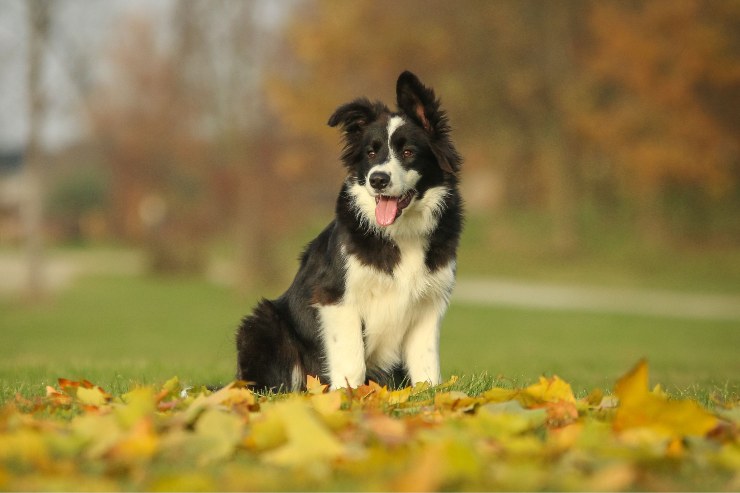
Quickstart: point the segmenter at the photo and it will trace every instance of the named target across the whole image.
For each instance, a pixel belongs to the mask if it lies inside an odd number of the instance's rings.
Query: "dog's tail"
[[[291,327],[274,302],[264,299],[257,305],[252,315],[245,317],[237,331],[237,378],[248,382],[256,389],[263,389],[275,391],[295,391],[305,389],[306,373],[301,358],[301,353]]]

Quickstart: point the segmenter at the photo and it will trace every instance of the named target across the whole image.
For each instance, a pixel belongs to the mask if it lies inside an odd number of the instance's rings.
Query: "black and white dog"
[[[438,384],[441,380],[439,357],[440,322],[447,308],[455,280],[457,248],[462,227],[463,208],[458,189],[458,174],[462,160],[449,137],[449,124],[432,89],[425,87],[413,73],[403,72],[397,82],[398,112],[392,112],[383,103],[361,98],[337,108],[327,124],[342,127],[345,144],[342,158],[347,174],[336,203],[336,218],[307,246],[301,258],[299,270],[287,291],[275,300],[261,300],[251,316],[246,317],[237,331],[237,378],[253,383],[256,388],[295,390],[305,388],[306,375],[316,375],[335,388],[359,386],[369,379],[385,383],[402,375],[412,383],[423,381]]]

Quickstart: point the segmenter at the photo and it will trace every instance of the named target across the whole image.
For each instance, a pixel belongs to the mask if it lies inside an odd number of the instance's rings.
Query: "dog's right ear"
[[[384,112],[389,112],[388,108],[380,102],[373,103],[365,98],[361,98],[340,107],[333,113],[328,122],[329,126],[334,127],[341,125],[342,129],[348,136],[357,133],[376,120]]]

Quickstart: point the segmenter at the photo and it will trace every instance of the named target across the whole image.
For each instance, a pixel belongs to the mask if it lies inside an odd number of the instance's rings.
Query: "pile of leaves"
[[[648,365],[643,361],[616,383],[613,396],[596,391],[581,399],[576,399],[569,384],[555,376],[518,389],[492,388],[472,397],[459,390],[454,379],[434,389],[425,384],[394,390],[371,383],[356,389],[333,390],[309,376],[307,393],[257,395],[238,381],[216,391],[183,388],[176,377],[160,387],[142,386],[116,397],[89,382],[60,379],[58,388],[48,387],[45,397],[30,399],[19,396],[0,410],[0,490],[537,490],[664,490],[687,489],[737,490],[740,486],[740,403],[717,405],[710,411],[691,400],[672,400],[658,388],[648,390]]]

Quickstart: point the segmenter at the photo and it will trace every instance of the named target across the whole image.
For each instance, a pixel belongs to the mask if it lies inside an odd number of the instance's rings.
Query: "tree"
[[[590,142],[614,164],[622,190],[638,205],[641,229],[648,238],[665,235],[665,213],[661,207],[666,193],[671,187],[697,190],[705,196],[705,203],[726,195],[738,186],[738,175],[732,172],[740,157],[737,118],[733,122],[724,115],[730,107],[737,115],[738,94],[726,90],[740,83],[740,54],[737,49],[740,6],[738,2],[703,2],[696,0],[678,0],[671,2],[597,2],[593,4],[589,21],[593,40],[585,65],[592,84],[592,107],[581,115],[581,128]],[[710,101],[723,93],[726,99],[722,105],[713,107]]]
[[[575,208],[578,163],[576,154],[571,151],[573,137],[566,116],[577,68],[571,46],[576,44],[575,18],[581,7],[580,2],[467,2],[464,9],[452,2],[407,1],[400,3],[343,3],[319,1],[307,3],[287,34],[286,50],[299,65],[275,74],[268,89],[279,115],[290,115],[282,124],[292,136],[309,135],[324,144],[303,165],[314,172],[328,170],[325,155],[336,150],[336,135],[319,125],[336,105],[362,94],[393,102],[393,76],[408,68],[415,71],[436,88],[451,116],[457,142],[466,156],[466,173],[485,168],[498,170],[507,206],[546,207],[554,219],[552,243],[565,253],[578,245]],[[392,8],[394,15],[385,15]]]
[[[29,128],[25,165],[27,195],[22,214],[26,232],[26,258],[28,270],[27,285],[27,296],[33,300],[40,299],[45,293],[46,286],[44,249],[43,244],[43,153],[41,135],[45,109],[45,94],[42,86],[43,72],[44,47],[49,33],[51,3],[47,0],[32,0],[27,3],[29,40],[28,57],[28,82]]]
[[[184,84],[178,64],[180,60],[159,45],[151,24],[143,18],[128,18],[111,55],[113,62],[111,78],[97,89],[92,105],[95,134],[101,141],[111,172],[114,186],[112,195],[113,225],[119,235],[143,242],[149,253],[152,268],[156,271],[201,271],[205,265],[205,241],[213,226],[212,211],[209,205],[207,144],[195,132],[196,109],[190,102],[197,99],[191,88]]]

